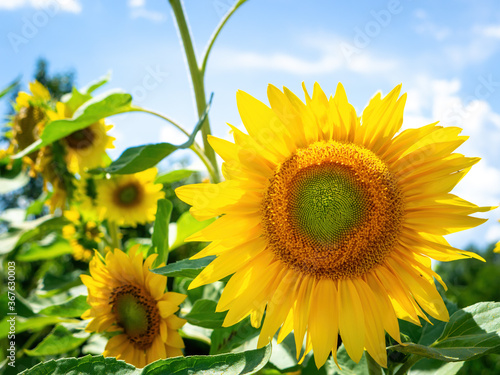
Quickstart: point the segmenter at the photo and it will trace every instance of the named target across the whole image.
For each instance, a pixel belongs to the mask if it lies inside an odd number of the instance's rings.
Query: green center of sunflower
[[[111,293],[109,302],[112,307],[112,311],[115,315],[117,323],[123,330],[135,347],[142,349],[150,348],[155,338],[159,335],[159,328],[160,316],[156,301],[148,292],[138,286],[127,284],[115,288]]]
[[[395,179],[385,163],[369,150],[355,144],[332,141],[321,141],[298,150],[278,166],[263,199],[262,208],[262,223],[264,232],[276,257],[291,268],[318,278],[338,279],[362,276],[382,262],[393,249],[398,237],[404,214],[404,207],[402,195]]]
[[[298,172],[291,182],[289,205],[290,218],[297,224],[297,229],[304,235],[322,244],[332,244],[340,241],[347,232],[362,220],[365,209],[363,193],[360,188],[355,182],[347,169],[334,164],[323,164],[308,167]]]
[[[122,188],[119,193],[119,198],[122,203],[127,204],[133,203],[137,198],[138,194],[137,186],[133,185],[129,185]]]
[[[134,295],[130,294],[122,294],[117,299],[116,304],[115,302],[116,313],[118,320],[122,325],[126,332],[131,336],[139,336],[143,334],[147,331],[148,325],[147,313],[143,305],[138,301]]]

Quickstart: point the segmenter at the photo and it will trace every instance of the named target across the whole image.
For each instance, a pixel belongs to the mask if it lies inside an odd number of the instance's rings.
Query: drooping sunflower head
[[[87,332],[111,332],[116,334],[108,341],[103,355],[123,360],[137,367],[142,367],[159,359],[182,355],[183,341],[178,332],[186,321],[174,315],[187,295],[171,292],[165,292],[166,284],[166,277],[152,273],[150,269],[157,254],[149,256],[144,262],[142,255],[137,252],[138,245],[129,250],[128,255],[118,249],[107,253],[105,260],[98,255],[94,256],[90,263],[90,275],[81,275],[83,283],[87,286],[89,294],[87,300],[91,308],[82,315],[82,319],[92,319],[86,328]]]
[[[105,124],[104,120],[100,120],[85,128],[74,132],[67,136],[62,140],[66,150],[66,161],[68,165],[68,169],[73,173],[82,173],[89,169],[103,166],[106,161],[106,149],[110,149],[114,148],[113,142],[115,138],[108,135],[107,132],[114,126]],[[69,110],[68,106],[59,101],[56,106],[56,112],[48,112],[52,121],[70,117],[74,114]]]
[[[47,112],[51,98],[50,94],[46,88],[36,80],[29,84],[30,89],[30,93],[24,92],[20,92],[17,97],[15,106],[16,114],[13,116],[11,125],[12,129],[11,136],[11,153],[15,153],[24,149],[40,138],[41,133],[48,119]],[[36,151],[29,154],[25,160],[32,165],[36,163],[39,152]]]
[[[145,171],[129,175],[122,175],[98,181],[97,188],[97,206],[102,208],[102,217],[115,222],[121,225],[129,225],[134,226],[154,221],[157,207],[157,201],[165,196],[161,184],[155,184],[154,181],[157,174],[156,168],[152,168]]]
[[[380,93],[373,97],[360,118],[348,101],[343,87],[339,84],[335,96],[328,98],[316,83],[312,97],[305,90],[305,103],[286,88],[282,91],[273,86],[268,87],[269,107],[240,90],[237,95],[238,108],[248,135],[233,127],[234,143],[212,137],[209,142],[224,161],[222,168],[226,181],[216,185],[204,184],[184,186],[175,190],[180,199],[192,205],[191,213],[200,220],[220,216],[214,223],[192,236],[187,240],[213,242],[194,257],[218,256],[192,283],[191,288],[216,281],[232,274],[218,304],[218,311],[228,310],[224,325],[232,325],[249,315],[257,326],[266,312],[258,345],[265,345],[281,326],[278,341],[282,340],[293,330],[299,355],[303,357],[313,348],[317,367],[323,365],[331,352],[336,356],[337,340],[339,333],[351,359],[359,361],[365,348],[380,365],[386,366],[385,331],[399,342],[398,317],[420,325],[419,318],[428,319],[424,311],[436,319],[448,320],[448,312],[434,284],[434,278],[442,282],[431,268],[431,258],[443,261],[480,256],[450,246],[442,235],[477,226],[485,221],[468,215],[489,210],[465,201],[449,192],[478,160],[452,152],[467,139],[458,135],[462,129],[433,124],[400,132],[406,95],[400,96],[400,85],[383,98]],[[301,350],[305,336],[306,347]]]

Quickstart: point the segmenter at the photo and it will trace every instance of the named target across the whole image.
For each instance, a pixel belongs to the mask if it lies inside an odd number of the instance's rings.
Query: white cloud
[[[59,11],[59,10],[72,13],[79,13],[83,10],[79,0],[0,0],[0,10],[13,10],[25,7],[31,7],[37,9],[50,9],[53,11]]]
[[[132,8],[130,14],[131,18],[135,19],[138,18],[142,18],[150,20],[156,22],[161,22],[166,19],[166,15],[160,12],[148,10],[144,8]]]
[[[419,34],[428,35],[439,41],[441,41],[447,38],[452,35],[451,29],[447,27],[441,26],[435,23],[430,20],[428,14],[423,9],[418,9],[413,13],[418,22],[414,28],[415,31]]]
[[[477,30],[481,35],[489,37],[496,38],[500,39],[500,25],[488,25],[490,26],[486,26],[478,27]]]
[[[374,56],[367,51],[356,47],[346,41],[334,36],[311,36],[299,41],[306,48],[310,49],[319,57],[313,58],[304,58],[300,55],[291,54],[286,52],[277,52],[267,53],[229,49],[222,49],[214,56],[213,66],[223,69],[247,69],[280,71],[298,75],[313,74],[323,74],[338,71],[343,69],[365,74],[385,72],[390,72],[398,66],[398,62],[392,59]]]
[[[128,5],[130,9],[130,17],[133,19],[141,18],[149,20],[155,22],[161,22],[166,19],[166,15],[162,12],[146,9],[146,0],[129,0]]]
[[[144,7],[145,5],[145,0],[129,0],[128,5],[131,7]]]

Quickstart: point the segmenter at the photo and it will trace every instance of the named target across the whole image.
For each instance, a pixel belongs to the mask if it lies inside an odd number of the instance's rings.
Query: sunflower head
[[[468,216],[491,208],[477,206],[449,193],[477,160],[452,152],[467,139],[459,136],[461,129],[433,124],[400,132],[406,95],[400,96],[400,85],[383,98],[380,93],[373,97],[359,118],[348,100],[343,87],[339,84],[335,95],[328,98],[316,83],[311,98],[304,85],[305,103],[285,87],[282,91],[270,85],[268,89],[269,107],[244,92],[237,92],[238,108],[248,135],[232,127],[234,143],[210,136],[209,142],[224,161],[222,168],[226,181],[216,185],[204,184],[183,186],[176,190],[178,197],[192,206],[191,211],[196,218],[203,219],[219,216],[216,221],[187,240],[213,242],[195,258],[213,255],[218,256],[191,284],[190,289],[233,275],[226,286],[217,307],[218,311],[228,311],[224,325],[232,325],[250,315],[253,324],[259,326],[265,313],[258,346],[264,346],[280,328],[278,341],[283,340],[293,329],[299,358],[313,349],[317,367],[322,366],[332,351],[335,359],[339,334],[350,358],[358,362],[365,348],[381,366],[386,366],[385,332],[400,342],[398,318],[420,324],[419,318],[428,319],[427,314],[437,319],[448,320],[448,312],[434,284],[434,279],[443,282],[431,268],[431,258],[443,261],[480,256],[450,246],[442,235],[477,226],[486,220]]]
[[[81,276],[83,282],[88,288],[89,295],[87,300],[91,308],[82,315],[82,319],[92,319],[85,330],[92,332],[112,332],[116,334],[108,341],[103,355],[123,360],[137,367],[143,367],[147,364],[162,358],[172,357],[182,355],[183,342],[177,330],[184,326],[185,320],[174,315],[187,295],[171,292],[165,292],[166,284],[166,277],[152,273],[150,269],[157,254],[149,256],[144,262],[137,245],[130,249],[128,255],[117,249],[106,254],[105,260],[97,254],[90,262],[90,276],[85,275]]]
[[[154,182],[157,172],[156,168],[152,168],[145,171],[129,175],[122,175],[98,181],[97,188],[97,206],[102,208],[101,217],[113,221],[121,225],[128,225],[135,226],[138,224],[144,224],[154,220],[157,207],[157,201],[165,196],[161,184],[155,184]]]
[[[21,151],[39,139],[45,125],[48,119],[47,112],[51,98],[47,89],[37,81],[35,81],[29,84],[30,88],[30,93],[24,92],[20,92],[17,97],[15,106],[16,114],[13,116],[11,124],[12,129],[11,134],[11,152],[14,153]],[[26,156],[25,161],[32,165],[36,163],[39,152],[35,151]]]
[[[108,135],[107,132],[114,126],[105,124],[104,120],[100,120],[84,128],[76,131],[65,137],[61,141],[65,147],[66,153],[66,161],[68,165],[68,169],[73,173],[82,173],[89,169],[103,166],[106,162],[106,149],[110,149],[114,148],[113,142],[115,138]],[[71,109],[65,103],[59,102],[56,105],[56,111],[50,111],[48,114],[52,121],[69,118],[73,116]]]

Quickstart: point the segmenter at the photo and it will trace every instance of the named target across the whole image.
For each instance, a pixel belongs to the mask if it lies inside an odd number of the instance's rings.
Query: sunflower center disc
[[[307,236],[321,244],[328,245],[340,241],[344,233],[362,220],[364,209],[363,194],[357,185],[350,180],[349,171],[337,165],[328,163],[323,165],[307,167],[296,174],[291,183],[289,202],[288,208],[291,220],[297,224],[297,228],[303,235]]]
[[[277,257],[290,267],[318,278],[330,278],[334,279],[361,276],[383,261],[393,248],[399,232],[404,212],[402,196],[395,180],[385,164],[371,151],[356,145],[331,141],[313,143],[309,147],[298,150],[278,167],[266,192],[262,207],[263,227],[272,249]]]
[[[88,148],[92,145],[96,137],[96,136],[90,126],[89,127],[76,131],[64,138],[66,142],[69,147],[76,150],[80,150]]]
[[[146,349],[151,346],[155,338],[159,333],[159,326],[160,316],[156,302],[149,294],[141,288],[133,285],[123,285],[114,289],[110,296],[110,304],[115,315],[118,323],[124,330],[130,340],[138,349]]]
[[[138,193],[137,187],[134,185],[127,185],[120,190],[119,194],[119,198],[122,204],[129,204],[133,203],[137,199]]]

